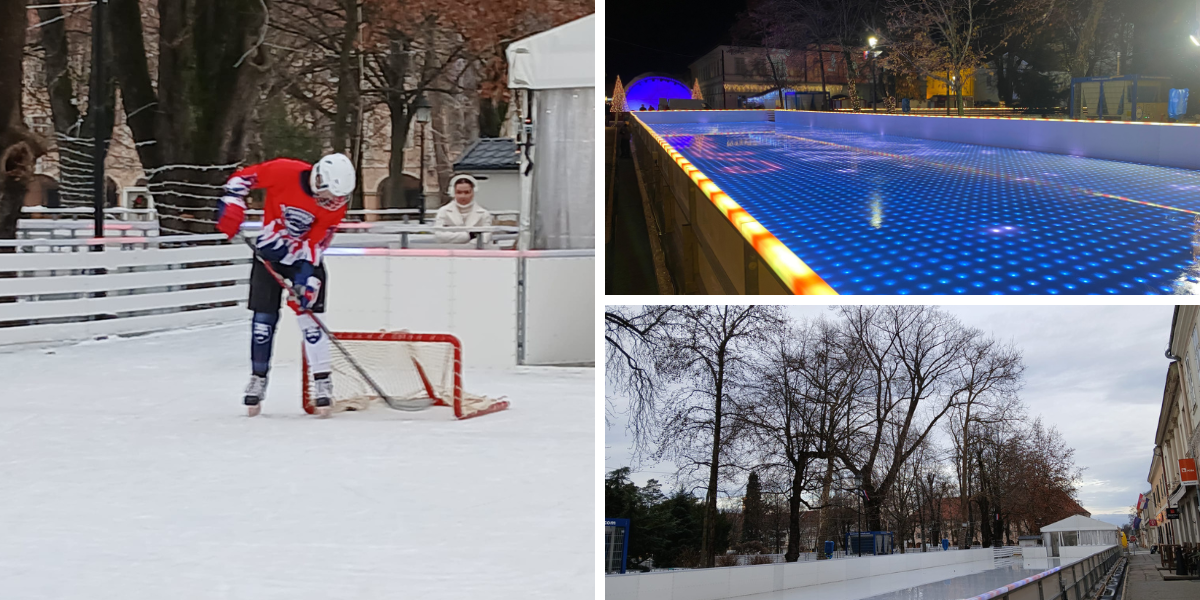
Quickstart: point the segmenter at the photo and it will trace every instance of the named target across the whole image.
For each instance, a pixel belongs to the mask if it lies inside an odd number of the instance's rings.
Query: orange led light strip
[[[751,245],[779,277],[787,288],[794,294],[817,295],[838,295],[835,290],[743,208],[718,187],[710,178],[694,166],[634,113],[634,117],[644,127],[684,172],[722,213],[725,217]]]

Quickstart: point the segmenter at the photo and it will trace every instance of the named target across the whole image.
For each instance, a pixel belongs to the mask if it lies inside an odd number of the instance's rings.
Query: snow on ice
[[[594,593],[594,369],[539,368],[464,372],[467,390],[512,401],[508,411],[459,422],[443,407],[415,415],[381,408],[319,420],[302,412],[297,364],[276,363],[262,417],[245,418],[240,395],[248,377],[249,323],[45,348],[0,352],[0,597],[18,599],[227,599],[270,600],[410,598],[591,598]]]

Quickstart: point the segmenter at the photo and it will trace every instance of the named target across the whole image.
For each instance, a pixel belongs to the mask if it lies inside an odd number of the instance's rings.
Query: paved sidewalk
[[[1130,555],[1130,565],[1127,570],[1124,600],[1195,600],[1200,598],[1200,580],[1172,581],[1165,581],[1160,572],[1155,567],[1161,564],[1159,555],[1144,552]]]

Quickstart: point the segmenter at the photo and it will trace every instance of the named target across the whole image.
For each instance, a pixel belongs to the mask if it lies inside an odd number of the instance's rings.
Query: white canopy
[[[509,65],[509,89],[536,89],[595,88],[595,13],[549,30],[542,32],[512,43],[505,51]]]
[[[1041,528],[1041,532],[1095,531],[1102,530],[1117,530],[1120,528],[1113,524],[1079,515],[1075,515]]]

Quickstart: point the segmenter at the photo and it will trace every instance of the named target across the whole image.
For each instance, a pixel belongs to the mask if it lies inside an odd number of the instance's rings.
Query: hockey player
[[[346,211],[348,198],[356,183],[355,169],[344,154],[330,154],[311,165],[303,161],[281,158],[246,167],[234,173],[224,186],[225,194],[219,207],[217,228],[231,239],[239,232],[246,208],[245,198],[251,189],[265,189],[263,228],[256,242],[258,254],[271,264],[273,270],[291,283],[296,300],[287,302],[295,312],[304,340],[304,352],[314,377],[315,405],[319,416],[328,416],[331,411],[332,388],[329,341],[311,315],[324,312],[326,275],[321,259]],[[243,399],[249,416],[257,416],[266,390],[275,330],[278,321],[283,289],[261,262],[255,259],[251,272],[248,308],[253,312],[251,354],[252,374]]]

